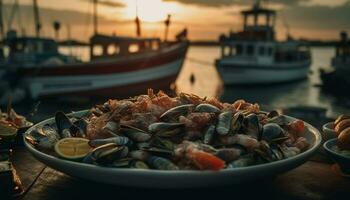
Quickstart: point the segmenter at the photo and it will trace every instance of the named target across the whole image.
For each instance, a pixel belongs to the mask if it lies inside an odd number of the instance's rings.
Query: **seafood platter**
[[[252,104],[242,100],[238,100],[232,103],[224,103],[214,98],[202,98],[192,94],[181,93],[174,97],[170,97],[162,91],[155,93],[150,88],[147,94],[121,100],[109,100],[105,103],[84,111],[75,112],[68,114],[57,112],[54,117],[34,125],[25,133],[24,142],[29,151],[40,161],[55,169],[72,176],[94,181],[127,186],[150,187],[161,188],[215,186],[243,182],[265,177],[270,177],[292,169],[305,162],[319,147],[321,140],[320,134],[315,128],[303,121],[288,116],[282,115],[275,111],[267,112],[261,111],[258,104]]]
[[[20,115],[16,113],[14,109],[11,108],[10,107],[6,113],[0,110],[0,148],[2,148],[2,146],[7,146],[6,144],[7,142],[15,140],[16,137],[18,133],[22,133],[31,126],[33,125],[33,123],[28,121],[25,117]]]

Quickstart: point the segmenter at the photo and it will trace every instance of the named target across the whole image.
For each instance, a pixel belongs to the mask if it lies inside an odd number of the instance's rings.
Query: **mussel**
[[[219,113],[221,112],[220,109],[213,105],[205,103],[203,103],[198,105],[197,105],[195,109],[195,112],[199,112],[212,113]]]
[[[112,143],[107,143],[109,144],[102,145],[94,149],[89,156],[91,156],[91,160],[95,163],[99,164],[104,165],[110,164],[119,159],[126,157],[128,154],[128,147],[124,146],[120,146]]]
[[[184,104],[186,105],[182,105],[175,107],[172,108],[163,113],[160,117],[160,120],[168,122],[173,122],[178,120],[179,116],[183,115],[184,116],[186,115],[194,109],[194,105],[192,104]]]
[[[72,123],[70,120],[63,112],[59,111],[55,113],[55,120],[57,128],[57,131],[61,138],[63,138],[72,137],[70,129],[73,124]]]
[[[149,125],[148,129],[150,133],[152,133],[157,136],[162,137],[168,137],[179,136],[179,135],[184,133],[184,131],[185,125],[182,123],[175,123],[157,122],[159,123],[154,123],[150,125]]]
[[[231,124],[232,112],[227,111],[222,113],[218,116],[218,122],[216,128],[217,133],[221,135],[227,135],[229,133]]]
[[[284,131],[278,124],[274,123],[267,123],[269,124],[265,124],[263,127],[261,139],[264,140],[269,141],[269,142],[276,138],[284,136]]]
[[[52,150],[55,144],[60,138],[60,137],[56,131],[56,130],[51,127],[50,125],[46,124],[45,126],[39,127],[35,129],[29,134],[25,137],[27,141],[33,145],[38,147],[42,149],[50,149]]]

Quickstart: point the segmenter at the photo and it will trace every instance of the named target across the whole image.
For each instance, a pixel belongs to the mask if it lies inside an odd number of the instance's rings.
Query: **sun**
[[[126,7],[126,12],[127,18],[134,18],[136,15],[136,6],[139,18],[143,21],[150,22],[156,22],[164,20],[168,14],[175,12],[176,7],[172,4],[166,3],[161,0],[129,0],[124,2],[128,7]]]

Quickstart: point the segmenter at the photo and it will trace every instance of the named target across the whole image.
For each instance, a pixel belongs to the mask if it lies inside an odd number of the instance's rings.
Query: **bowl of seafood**
[[[348,115],[341,115],[333,122],[333,131],[332,131],[334,135],[333,138],[324,143],[323,147],[330,156],[339,166],[343,173],[350,174],[350,116]]]
[[[307,123],[289,116],[282,115],[275,111],[269,112],[261,111],[258,104],[252,104],[239,99],[233,103],[223,103],[214,98],[209,99],[183,93],[171,98],[161,91],[156,94],[150,89],[148,94],[122,100],[109,100],[88,110],[66,114],[62,112],[57,112],[54,117],[39,123],[30,128],[25,134],[24,141],[27,148],[38,160],[55,169],[72,176],[104,183],[128,186],[163,188],[176,188],[217,186],[251,181],[260,178],[271,177],[295,168],[305,162],[317,149],[321,142],[321,135],[316,129]]]

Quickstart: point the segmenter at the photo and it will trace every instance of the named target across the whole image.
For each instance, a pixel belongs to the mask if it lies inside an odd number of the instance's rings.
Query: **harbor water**
[[[176,90],[183,92],[196,94],[202,97],[216,97],[225,102],[232,102],[238,99],[244,99],[250,102],[259,103],[264,110],[280,109],[297,106],[313,106],[327,108],[327,117],[334,117],[341,113],[350,113],[350,104],[348,100],[344,99],[338,99],[330,95],[324,94],[318,86],[320,84],[319,69],[330,67],[331,58],[334,56],[334,48],[328,47],[311,48],[312,58],[312,65],[307,79],[294,82],[275,85],[245,86],[236,86],[224,87],[215,66],[215,59],[220,58],[220,49],[216,46],[190,46],[184,65],[176,82]],[[29,103],[24,103],[13,106],[20,113],[30,117],[35,122],[53,116],[58,109],[67,112],[75,111],[89,108],[95,104],[105,100],[95,100],[78,98],[66,100],[63,96],[49,100],[41,100]],[[75,47],[73,48],[61,48],[60,51],[66,54],[71,54],[77,56],[84,61],[88,60],[89,56],[89,51],[87,47]],[[115,91],[117,97],[119,91]]]

